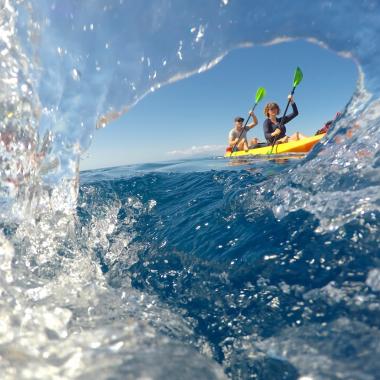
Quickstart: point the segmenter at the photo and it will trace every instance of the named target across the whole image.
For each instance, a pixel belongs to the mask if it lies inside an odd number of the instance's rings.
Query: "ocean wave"
[[[1,323],[0,328],[0,368],[3,379],[131,378],[189,378],[334,379],[340,377],[375,379],[378,369],[379,301],[379,116],[379,4],[374,1],[316,1],[305,6],[303,1],[227,1],[179,3],[168,0],[135,2],[100,0],[77,2],[2,0],[0,10],[0,52],[3,60],[0,69],[0,153],[0,201],[1,207],[0,260]],[[79,157],[89,146],[95,127],[103,127],[129,109],[151,91],[214,66],[232,49],[256,45],[268,45],[291,39],[306,39],[355,60],[360,74],[357,90],[325,140],[304,159],[277,164],[266,160],[232,166],[221,160],[187,160],[86,172],[79,180]]]

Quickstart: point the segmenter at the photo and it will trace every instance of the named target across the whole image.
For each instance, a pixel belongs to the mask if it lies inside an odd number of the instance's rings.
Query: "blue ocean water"
[[[280,219],[276,218],[273,208],[276,203],[273,178],[287,179],[294,170],[307,164],[306,160],[290,160],[283,162],[257,160],[233,164],[221,159],[202,159],[124,167],[84,172],[80,189],[78,215],[82,228],[97,231],[96,259],[109,285],[117,289],[129,285],[145,294],[154,295],[172,311],[191,322],[193,333],[202,343],[192,343],[202,351],[207,346],[207,353],[222,366],[226,374],[232,378],[288,379],[307,378],[375,378],[378,372],[379,336],[379,272],[377,268],[379,257],[378,211],[367,213],[333,230],[320,233],[320,220],[306,210],[298,210]]]
[[[3,0],[0,9],[0,134],[0,371],[2,379],[338,379],[377,379],[379,371],[380,312],[379,214],[380,210],[379,109],[379,5],[377,1],[314,1],[306,8],[303,1],[199,1],[143,0],[138,2],[101,0],[78,2]],[[298,37],[319,44],[351,58],[358,64],[360,75],[357,89],[329,134],[307,157],[239,162],[215,157],[80,172],[79,157],[90,144],[92,133],[130,109],[147,93],[213,66],[232,49],[240,46],[273,44]]]

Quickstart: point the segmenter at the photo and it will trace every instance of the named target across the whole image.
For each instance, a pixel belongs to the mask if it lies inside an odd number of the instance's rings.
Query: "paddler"
[[[231,150],[235,146],[235,151],[240,150],[247,150],[257,145],[259,139],[255,138],[251,140],[250,144],[248,144],[247,136],[247,132],[258,124],[258,120],[256,116],[252,110],[249,114],[252,117],[253,121],[252,123],[245,126],[243,126],[244,118],[240,116],[235,117],[234,122],[234,127],[229,133],[229,145]]]
[[[268,145],[272,145],[274,142],[279,143],[285,143],[291,141],[295,141],[308,137],[298,132],[295,133],[291,136],[286,136],[286,129],[285,125],[299,114],[293,95],[289,95],[288,98],[290,101],[293,112],[289,115],[287,115],[282,118],[276,117],[280,113],[280,109],[277,103],[268,103],[264,109],[264,113],[267,118],[264,122],[263,127],[265,137],[267,141]]]

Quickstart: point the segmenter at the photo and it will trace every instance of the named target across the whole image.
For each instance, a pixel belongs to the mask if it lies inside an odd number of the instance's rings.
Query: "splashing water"
[[[84,2],[0,0],[0,115],[0,201],[1,207],[0,264],[1,318],[0,329],[2,379],[65,378],[224,378],[346,378],[375,379],[378,369],[379,312],[379,140],[380,96],[379,65],[380,6],[377,1],[316,1],[305,7],[303,1],[247,1],[182,2],[166,0],[122,1],[93,0]],[[269,45],[300,37],[354,59],[360,70],[359,86],[328,138],[302,162],[284,167],[275,178],[263,168],[255,173],[222,167],[215,171],[184,168],[183,164],[160,165],[91,175],[79,186],[79,156],[89,146],[95,127],[102,127],[125,112],[149,92],[214,66],[233,48],[257,45]],[[241,182],[239,191],[231,186]]]

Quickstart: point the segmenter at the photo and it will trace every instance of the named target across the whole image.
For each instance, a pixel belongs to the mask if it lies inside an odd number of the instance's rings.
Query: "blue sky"
[[[233,118],[238,115],[245,117],[252,106],[257,88],[261,86],[266,87],[267,95],[255,110],[260,124],[249,132],[249,137],[258,137],[263,140],[262,124],[264,120],[263,109],[267,101],[276,101],[284,111],[288,94],[291,90],[294,71],[298,65],[303,71],[304,79],[296,90],[295,97],[300,115],[287,125],[288,134],[299,131],[307,135],[311,135],[346,105],[354,91],[358,75],[356,66],[351,60],[343,58],[328,50],[304,41],[295,41],[272,46],[238,49],[231,52],[215,67],[206,72],[175,83],[148,95],[126,114],[106,127],[95,132],[93,141],[89,150],[83,154],[81,161],[81,170],[138,163],[162,161],[187,157],[191,157],[190,152],[204,151],[203,155],[215,154],[207,151],[216,151],[222,154],[227,142],[228,133],[233,126]]]

